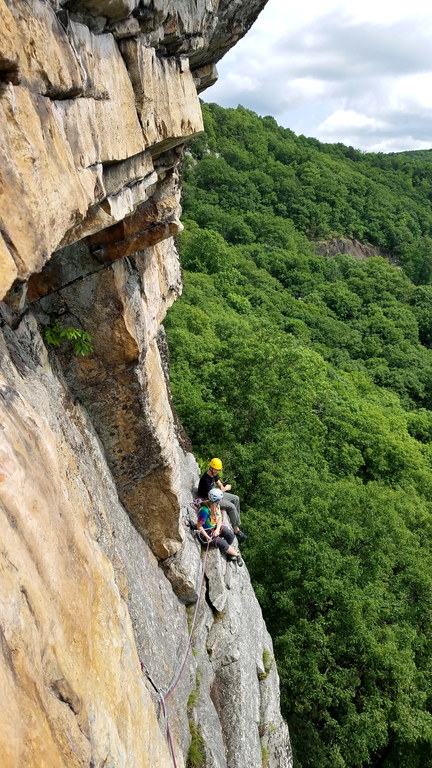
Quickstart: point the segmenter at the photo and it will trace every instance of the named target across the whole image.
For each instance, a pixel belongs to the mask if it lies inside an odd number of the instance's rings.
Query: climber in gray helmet
[[[234,539],[234,532],[228,527],[222,525],[222,515],[220,505],[221,500],[223,496],[223,492],[217,488],[211,488],[208,493],[208,498],[202,504],[198,512],[198,520],[197,527],[200,543],[218,547],[227,557],[230,561],[236,561],[239,566],[243,566],[243,561],[239,553],[233,548],[232,543]]]

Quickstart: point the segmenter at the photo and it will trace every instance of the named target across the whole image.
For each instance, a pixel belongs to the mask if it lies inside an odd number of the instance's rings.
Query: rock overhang
[[[216,80],[215,62],[245,33],[265,3],[261,0],[249,2],[189,2],[121,0],[33,0],[24,6],[8,0],[0,0],[0,124],[4,143],[0,169],[2,184],[0,192],[0,294],[2,298],[15,280],[24,281],[40,270],[58,248],[107,227],[133,213],[137,206],[147,201],[156,190],[158,177],[150,163],[203,130],[198,92]],[[117,163],[117,191],[110,191],[110,167]],[[136,159],[147,154],[147,179],[143,178]]]

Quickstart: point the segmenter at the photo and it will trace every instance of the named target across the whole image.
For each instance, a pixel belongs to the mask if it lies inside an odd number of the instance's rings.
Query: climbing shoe
[[[243,566],[244,562],[241,556],[239,554],[234,560],[236,561],[238,566],[241,567]]]
[[[239,541],[243,541],[247,539],[247,535],[243,532],[240,530],[235,534],[238,540]]]

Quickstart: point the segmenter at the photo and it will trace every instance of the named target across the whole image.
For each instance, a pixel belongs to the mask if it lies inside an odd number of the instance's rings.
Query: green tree
[[[180,239],[185,278],[185,293],[167,315],[173,400],[199,456],[222,455],[226,472],[244,501],[243,521],[249,534],[244,552],[274,643],[281,684],[281,702],[290,727],[297,768],[427,768],[432,752],[432,291],[428,283],[428,239],[432,237],[432,152],[377,155],[298,136],[242,108],[227,111],[215,105],[202,105],[209,139],[201,138],[185,168],[185,230]],[[335,236],[359,238],[382,248],[392,256],[357,260],[348,255],[321,257],[307,237],[329,239]]]

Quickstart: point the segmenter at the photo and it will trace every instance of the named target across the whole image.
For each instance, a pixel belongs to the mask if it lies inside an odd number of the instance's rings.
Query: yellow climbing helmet
[[[218,458],[214,458],[210,461],[210,465],[209,466],[213,469],[217,470],[221,470],[222,468],[222,461]]]

